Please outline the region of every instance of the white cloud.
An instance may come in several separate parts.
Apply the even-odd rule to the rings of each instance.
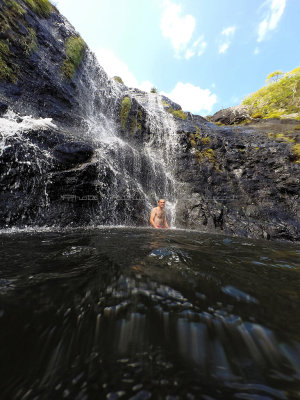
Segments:
[[[195,51],[191,49],[187,49],[185,54],[185,58],[188,60],[189,59],[195,55]]]
[[[260,53],[260,50],[257,46],[254,50],[253,54],[256,55]]]
[[[219,52],[220,54],[224,54],[228,49],[231,43],[231,42],[236,30],[236,26],[230,26],[228,27],[223,29],[221,33],[221,34],[223,37],[223,38],[219,46]]]
[[[268,4],[269,6],[265,17],[261,22],[258,27],[258,36],[257,41],[260,42],[264,40],[268,32],[274,30],[277,26],[283,14],[286,4],[286,0],[269,0],[264,4]]]
[[[154,86],[151,82],[147,81],[140,83],[137,80],[126,64],[117,57],[111,50],[104,48],[96,48],[95,54],[97,58],[99,63],[103,68],[109,77],[117,76],[121,77],[125,85],[131,87],[138,88],[145,91],[149,91]]]
[[[207,46],[207,42],[204,41],[204,36],[200,36],[192,45],[191,47],[186,50],[185,54],[185,58],[188,59],[189,59],[196,54],[199,56],[201,56],[204,52]]]
[[[163,93],[163,94],[182,106],[183,110],[188,111],[195,113],[204,114],[211,111],[214,105],[217,101],[216,95],[212,93],[209,89],[202,89],[198,86],[194,86],[194,85],[190,83],[186,83],[178,82],[173,90],[169,93]]]
[[[169,0],[165,0],[163,4],[164,9],[162,15],[160,27],[161,27],[162,35],[170,40],[173,47],[175,51],[176,56],[179,56],[181,52],[185,50],[188,43],[191,39],[195,28],[196,23],[195,19],[192,15],[186,14],[188,15],[181,16],[181,6],[173,3]]]
[[[223,35],[230,37],[231,36],[235,33],[236,27],[234,26],[230,26],[230,27],[223,29],[222,34]]]
[[[229,47],[230,43],[227,42],[222,44],[219,46],[219,53],[222,54],[226,52]]]

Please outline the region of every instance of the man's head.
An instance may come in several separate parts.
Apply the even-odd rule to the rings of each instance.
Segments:
[[[165,206],[165,200],[164,199],[160,199],[158,202],[158,206],[161,208],[164,208]]]

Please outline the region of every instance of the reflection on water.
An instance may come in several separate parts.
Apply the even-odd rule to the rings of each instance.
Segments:
[[[0,258],[0,331],[1,347],[0,387],[1,399],[169,399],[300,399],[300,320],[299,316],[300,294],[300,250],[295,245],[254,241],[182,231],[157,231],[149,229],[113,228],[87,231],[1,234]]]

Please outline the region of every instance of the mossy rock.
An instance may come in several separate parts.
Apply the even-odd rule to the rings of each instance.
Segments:
[[[210,141],[211,141],[209,137],[203,137],[205,138],[201,138],[201,143],[205,145],[210,143]]]
[[[25,57],[29,56],[37,47],[37,36],[35,30],[30,26],[25,17],[26,15],[26,9],[15,0],[4,0],[4,3],[1,8],[0,19],[0,34],[4,39],[0,39],[0,81],[4,81],[16,83],[21,74],[21,68],[19,67],[20,57],[20,52]]]
[[[293,153],[296,159],[295,160],[296,163],[300,163],[300,143],[297,144],[292,147],[292,149]]]
[[[162,103],[168,113],[172,114],[174,117],[179,118],[183,120],[186,120],[187,116],[181,109],[177,110],[173,109],[171,105],[164,100],[162,100]]]
[[[111,79],[113,79],[117,82],[123,85],[124,85],[124,83],[121,77],[117,76],[115,76]]]
[[[79,36],[72,36],[67,39],[66,44],[66,58],[62,66],[62,74],[65,79],[72,79],[76,70],[79,66],[83,58],[86,45],[82,38]]]
[[[18,66],[16,65],[12,62],[13,54],[10,50],[9,46],[7,41],[1,40],[0,41],[0,81],[9,81],[15,83],[16,83],[19,70]]]
[[[199,163],[201,163],[207,160],[211,163],[215,163],[215,153],[213,149],[209,148],[201,151],[197,151],[196,150],[195,155]]]
[[[4,4],[6,5],[8,9],[15,13],[16,15],[21,16],[25,14],[26,14],[26,10],[15,0],[4,0]]]
[[[32,11],[36,13],[39,16],[47,18],[50,14],[52,10],[52,6],[49,0],[24,0],[24,1]]]
[[[130,111],[131,105],[131,99],[127,96],[123,98],[121,106],[121,110],[120,114],[121,118],[121,125],[123,130],[127,129],[126,128],[128,117]]]

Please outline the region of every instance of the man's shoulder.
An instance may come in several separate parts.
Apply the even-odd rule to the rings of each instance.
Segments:
[[[154,207],[152,210],[152,212],[156,212],[158,208],[159,207]]]

